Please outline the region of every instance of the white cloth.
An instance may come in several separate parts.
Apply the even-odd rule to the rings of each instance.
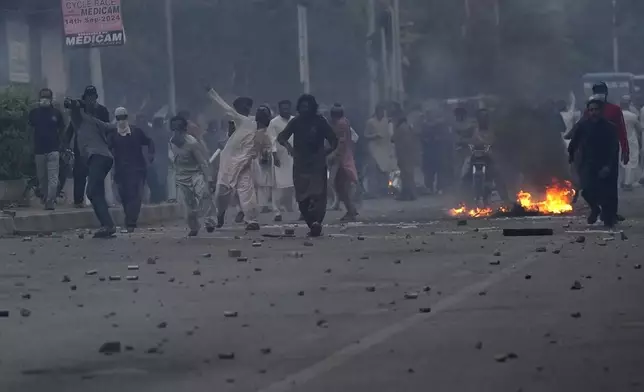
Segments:
[[[280,167],[274,166],[275,187],[280,189],[293,187],[293,157],[290,156],[285,148],[277,142],[277,137],[285,128],[287,124],[291,121],[293,117],[287,120],[280,116],[276,116],[270,123],[267,132],[272,144],[272,151],[275,152],[277,157],[280,162]],[[291,136],[289,143],[293,144],[293,137]]]
[[[256,141],[258,152],[258,156],[253,160],[252,167],[253,178],[257,187],[265,187],[272,188],[274,185],[273,160],[272,153],[273,149],[272,138],[268,136],[267,128],[256,130]]]
[[[628,144],[629,145],[630,155],[629,163],[625,165],[622,163],[623,167],[628,170],[634,170],[638,168],[639,164],[639,153],[640,155],[639,146],[638,132],[637,125],[639,120],[637,115],[629,110],[622,110],[626,127]]]
[[[257,126],[255,121],[250,117],[239,114],[222,99],[214,90],[210,90],[209,94],[214,101],[234,120],[236,128],[235,132],[230,136],[220,156],[220,164],[217,182],[218,185],[224,185],[234,190],[237,190],[237,184],[241,171],[250,170],[252,161],[258,154],[256,139]]]

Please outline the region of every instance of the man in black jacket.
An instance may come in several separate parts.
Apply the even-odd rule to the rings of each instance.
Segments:
[[[618,199],[617,190],[618,172],[619,142],[616,124],[609,121],[602,115],[604,103],[603,97],[592,96],[587,105],[588,113],[575,127],[573,136],[568,148],[570,163],[578,159],[582,160],[578,163],[582,194],[592,210],[588,218],[588,224],[594,224],[600,215],[605,226],[610,227],[614,226],[616,222],[617,203]],[[581,157],[576,154],[580,149],[584,152]]]
[[[74,190],[74,203],[76,207],[81,208],[84,206],[85,189],[86,188],[88,172],[87,162],[82,159],[75,159],[73,168]],[[86,87],[82,97],[84,104],[86,114],[90,115],[103,122],[110,123],[110,114],[106,107],[98,103],[98,95],[96,87],[90,85]],[[66,142],[68,146],[73,142],[73,151],[76,158],[81,156],[76,135],[76,129],[71,121],[67,130]]]

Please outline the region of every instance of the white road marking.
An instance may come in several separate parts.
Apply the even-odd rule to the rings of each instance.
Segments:
[[[355,357],[407,330],[458,304],[468,298],[502,281],[525,268],[537,260],[538,255],[529,255],[523,260],[502,270],[482,281],[466,287],[454,294],[445,298],[432,307],[432,312],[416,314],[373,333],[358,341],[345,347],[307,368],[288,376],[284,379],[258,391],[259,392],[287,392],[308,382],[344,364]]]

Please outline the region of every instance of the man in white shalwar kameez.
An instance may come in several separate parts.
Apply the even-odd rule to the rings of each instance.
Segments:
[[[241,208],[245,216],[247,224],[246,230],[259,230],[259,225],[257,221],[258,209],[254,183],[251,171],[252,160],[257,157],[258,153],[256,142],[257,124],[255,120],[249,116],[253,103],[251,98],[237,98],[233,104],[234,108],[230,107],[214,89],[209,89],[209,96],[216,103],[230,116],[235,123],[236,130],[230,137],[220,155],[220,167],[218,173],[216,196],[217,216],[217,227],[223,226],[226,211],[234,194],[237,193]]]
[[[374,115],[367,121],[364,135],[367,140],[367,144],[369,152],[374,163],[370,175],[370,180],[373,180],[373,184],[370,183],[370,191],[373,190],[376,195],[383,196],[387,194],[388,190],[388,186],[389,174],[397,170],[395,151],[393,143],[391,141],[393,133],[389,119],[386,115],[384,105],[379,104],[376,108]]]
[[[276,214],[274,220],[278,222],[282,221],[282,211],[293,211],[294,190],[293,175],[293,158],[288,152],[285,147],[277,142],[277,137],[286,127],[293,117],[292,114],[292,102],[285,100],[278,103],[279,115],[272,120],[268,128],[268,134],[271,139],[272,145],[274,173],[275,182],[273,190],[273,209]],[[292,135],[288,142],[293,144]]]
[[[620,174],[622,188],[626,190],[632,190],[637,181],[637,177],[639,165],[639,155],[641,148],[641,137],[642,129],[639,122],[638,115],[631,110],[631,100],[630,96],[626,95],[621,98],[621,106],[626,128],[630,154],[630,160],[626,165],[621,161]]]

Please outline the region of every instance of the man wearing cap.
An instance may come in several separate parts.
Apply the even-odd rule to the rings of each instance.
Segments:
[[[125,216],[125,226],[128,232],[133,232],[137,226],[138,217],[141,209],[143,188],[146,176],[148,162],[153,163],[155,151],[154,143],[142,129],[129,123],[127,109],[120,107],[115,110],[116,126],[116,132],[108,133],[108,141],[114,157],[114,167],[115,179]],[[144,158],[143,151],[143,146],[146,146],[148,155]]]
[[[106,107],[98,103],[98,95],[96,87],[90,85],[86,87],[82,96],[82,100],[84,104],[84,112],[89,115],[94,117],[99,120],[106,123],[110,122],[110,114]],[[85,190],[87,184],[88,170],[85,159],[75,159],[73,168],[74,190],[74,203],[76,207],[81,208],[84,206]],[[77,134],[75,125],[71,121],[67,130],[67,145],[72,145],[75,157],[81,156],[81,152],[79,148]]]

